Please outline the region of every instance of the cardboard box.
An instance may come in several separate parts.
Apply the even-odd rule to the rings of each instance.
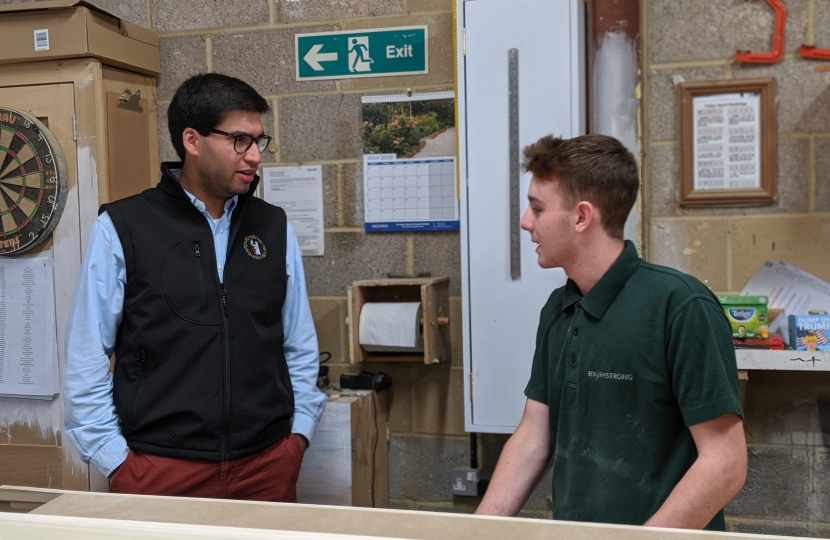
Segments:
[[[733,296],[719,296],[718,299],[722,305],[725,313],[732,326],[733,337],[744,338],[755,337],[768,338],[768,323],[767,304],[768,300],[766,296]]]
[[[107,12],[82,0],[52,0],[40,2],[5,5],[0,6],[0,35],[4,44],[0,49],[0,64],[12,64],[72,58],[91,57],[99,59],[103,64],[149,75],[157,75],[160,71],[158,36],[155,32],[122,20]]]
[[[791,315],[788,317],[790,346],[795,350],[822,351],[830,351],[830,341],[827,334],[830,333],[830,315],[822,314],[824,315]]]

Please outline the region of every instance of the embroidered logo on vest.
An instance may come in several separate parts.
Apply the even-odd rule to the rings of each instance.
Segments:
[[[267,254],[267,249],[263,241],[257,235],[249,235],[244,240],[244,250],[250,257],[257,260],[265,258]]]

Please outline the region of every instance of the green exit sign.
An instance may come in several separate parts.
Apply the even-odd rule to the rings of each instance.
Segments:
[[[300,34],[295,34],[296,68],[296,77],[297,81],[319,79],[333,79],[421,74],[428,74],[428,32],[427,26],[412,26],[372,30],[362,30]]]

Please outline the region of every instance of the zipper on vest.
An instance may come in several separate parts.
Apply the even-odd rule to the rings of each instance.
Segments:
[[[229,459],[228,446],[229,433],[230,429],[229,423],[231,411],[231,359],[230,336],[227,301],[227,291],[223,283],[220,283],[220,287],[222,299],[223,319],[223,332],[224,354],[223,364],[224,372],[224,399],[222,423],[222,432],[220,436],[220,442],[222,458],[223,461]]]
[[[197,260],[199,280],[201,285],[201,292],[202,290],[200,305],[200,313],[203,314],[207,313],[208,309],[208,297],[207,286],[204,274],[204,269],[200,259],[201,259],[201,241],[193,241],[194,255]]]
[[[136,417],[139,410],[141,391],[145,376],[147,357],[147,353],[145,349],[141,348],[139,351],[139,373],[138,382],[130,411],[130,423],[133,427],[137,425]]]

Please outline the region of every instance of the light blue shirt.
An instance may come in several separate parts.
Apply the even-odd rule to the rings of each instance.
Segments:
[[[107,477],[127,458],[129,448],[121,432],[113,398],[113,377],[109,370],[109,358],[113,354],[117,331],[122,319],[126,270],[123,249],[112,221],[104,211],[94,223],[76,285],[66,330],[66,370],[64,382],[65,422],[66,435],[85,462],[90,462]],[[326,396],[316,388],[319,366],[318,344],[307,296],[301,255],[293,227],[287,224],[286,272],[288,276],[286,297],[282,310],[284,329],[283,347],[295,396],[295,411],[292,431],[302,435],[310,441],[325,406]],[[187,193],[195,207],[203,213],[211,228],[216,246],[228,246],[231,216],[238,197],[227,200],[223,217],[215,221],[206,210],[204,203]],[[216,248],[217,269],[222,282],[227,250]]]

